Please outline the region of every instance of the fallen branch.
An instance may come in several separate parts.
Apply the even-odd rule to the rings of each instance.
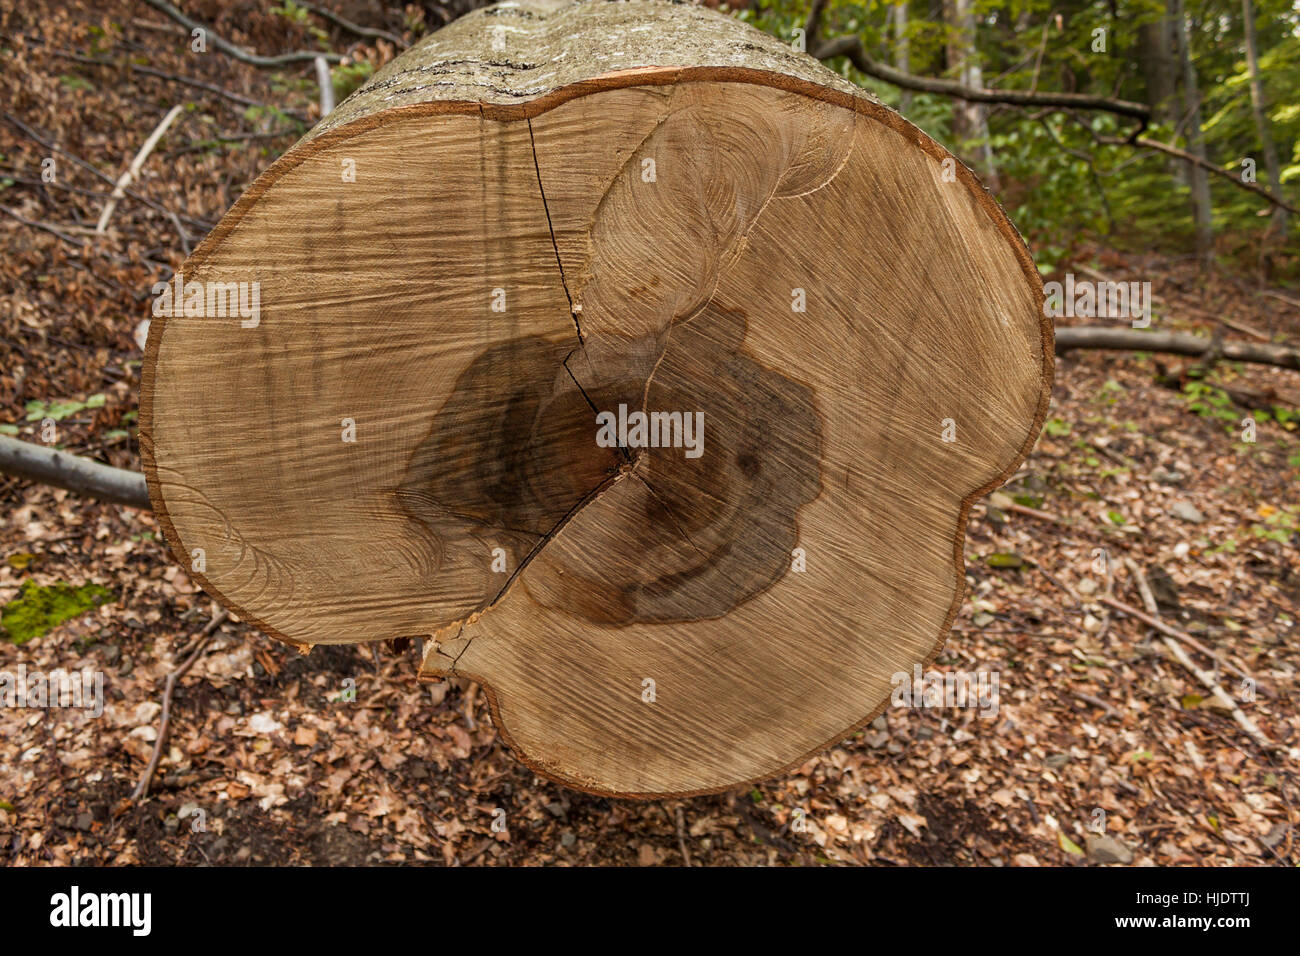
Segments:
[[[181,665],[168,674],[165,682],[160,723],[152,756],[131,797],[134,802],[146,796],[158,766],[170,732],[170,721],[171,703],[176,683],[195,663],[220,625],[230,617],[228,611],[222,607],[212,618],[200,633],[193,646],[192,650]]]
[[[1078,348],[1111,350],[1161,352],[1199,357],[1217,348],[1221,350],[1221,357],[1226,360],[1274,366],[1300,371],[1300,348],[1290,345],[1228,341],[1216,343],[1210,338],[1190,334],[1170,332],[1154,332],[1120,328],[1082,326],[1057,328],[1055,334],[1055,347],[1058,355]]]
[[[310,51],[296,51],[269,57],[246,51],[220,36],[210,26],[189,17],[166,0],[143,0],[146,4],[158,10],[190,30],[202,30],[215,48],[240,61],[261,68],[275,68],[306,61],[314,61],[317,56],[323,56],[331,63],[341,62],[341,58],[338,54],[330,53],[323,54]]]
[[[142,145],[127,169],[117,181],[96,225],[95,232],[103,235],[119,201],[125,196],[125,190],[139,174],[146,160],[176,118],[183,110],[183,105],[177,104],[170,109]]]
[[[123,66],[133,72],[176,83],[211,93],[238,105],[266,108],[266,103],[187,76],[171,73],[149,66],[129,61],[119,63],[109,59],[90,57],[62,50],[51,50],[53,55],[79,63],[115,68]],[[298,112],[282,107],[276,107],[284,114],[303,123],[309,122],[306,116]]]
[[[1096,600],[1119,612],[1138,620],[1165,635],[1183,643],[1214,661],[1220,666],[1244,678],[1249,676],[1240,668],[1218,655],[1212,650],[1186,633],[1170,626],[1157,617],[1143,612],[1111,596],[1104,595]]]
[[[5,436],[0,436],[0,472],[62,488],[73,493],[148,511],[151,507],[144,475]]]
[[[116,186],[115,180],[78,156],[60,147],[49,139],[43,137],[16,117],[8,112],[0,111],[0,116],[35,142],[44,147],[64,156],[78,166],[110,185]],[[158,203],[129,189],[124,190],[126,195],[165,215],[171,215],[171,211]],[[214,228],[215,224],[180,213],[180,218],[206,232]]]
[[[683,859],[683,866],[690,868],[693,864],[688,849],[686,841],[686,832],[683,807],[680,804],[675,807],[676,828],[679,848]]]
[[[1003,511],[1022,515],[1050,523],[1063,525],[1064,523],[1059,517],[1050,513],[1014,502],[1002,506]]]
[[[0,205],[0,210],[21,223],[30,227],[36,228],[51,234],[72,245],[83,248],[87,246],[87,242],[70,235],[57,227],[45,222],[28,219],[7,206]]]
[[[1244,323],[1210,312],[1181,305],[1171,307],[1173,311],[1219,323],[1264,342],[1270,341],[1269,335]],[[1112,283],[1116,280],[1084,264],[1074,264],[1073,270],[1098,281]],[[1153,304],[1162,305],[1167,302],[1160,296],[1151,293],[1149,297]]]

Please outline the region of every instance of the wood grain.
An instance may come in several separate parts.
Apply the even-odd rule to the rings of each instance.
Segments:
[[[465,18],[398,58],[262,176],[182,269],[187,281],[260,281],[261,321],[205,317],[157,318],[151,327],[141,419],[149,491],[175,554],[205,550],[201,585],[240,616],[296,646],[425,636],[424,676],[470,675],[486,686],[497,727],[522,759],[546,775],[593,792],[641,796],[711,792],[778,772],[862,725],[888,702],[892,674],[935,658],[962,598],[962,536],[968,507],[1022,462],[1043,422],[1053,351],[1036,270],[1014,229],[969,172],[917,129],[813,63],[734,21],[696,8],[640,2],[503,5]],[[698,456],[685,443],[600,445],[596,415],[619,411],[702,416]],[[492,50],[493,28],[508,25],[507,53]]]

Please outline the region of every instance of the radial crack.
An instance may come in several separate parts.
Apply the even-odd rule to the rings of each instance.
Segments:
[[[580,344],[585,342],[577,310],[574,305],[568,286],[546,198],[537,155],[534,133],[530,117],[527,121],[533,158],[543,208],[547,219],[548,227],[553,249],[560,275],[562,286],[569,305],[569,311],[575,326]]]

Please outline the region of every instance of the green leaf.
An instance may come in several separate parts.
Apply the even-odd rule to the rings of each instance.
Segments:
[[[1071,434],[1071,424],[1059,418],[1054,418],[1049,420],[1045,424],[1044,429],[1044,433],[1051,437],[1061,437]]]
[[[1076,844],[1062,831],[1058,831],[1058,843],[1061,849],[1070,854],[1078,856],[1085,856],[1084,850]]]
[[[67,400],[58,400],[47,402],[36,400],[31,400],[26,403],[26,421],[38,421],[49,418],[55,421],[60,421],[76,413],[86,409],[103,407],[106,402],[106,395],[99,393],[88,397],[85,401]]]

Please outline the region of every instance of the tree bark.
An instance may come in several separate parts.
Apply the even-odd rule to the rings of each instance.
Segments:
[[[1209,269],[1213,265],[1214,241],[1211,196],[1208,175],[1202,164],[1208,162],[1202,131],[1201,101],[1195,68],[1191,57],[1190,38],[1184,0],[1168,0],[1180,69],[1183,112],[1186,119],[1186,133],[1188,149],[1201,163],[1188,163],[1187,171],[1191,194],[1197,258],[1202,269]]]
[[[1280,164],[1269,122],[1258,62],[1258,48],[1254,5],[1252,0],[1242,0],[1242,13],[1252,114],[1262,149],[1265,168],[1274,194],[1281,196]],[[1286,236],[1287,211],[1278,206],[1274,211],[1274,224],[1281,238]]]
[[[1144,79],[1148,103],[1151,105],[1153,123],[1174,125],[1176,111],[1173,106],[1177,88],[1178,64],[1172,52],[1173,22],[1167,14],[1158,20],[1139,26],[1139,65]]]
[[[895,43],[895,66],[901,73],[910,73],[910,39],[908,31],[909,15],[908,0],[900,0],[890,9]],[[900,110],[906,116],[911,104],[911,91],[905,88],[900,88]]]
[[[501,735],[536,771],[592,792],[646,796],[719,791],[788,768],[882,712],[900,675],[933,660],[961,603],[961,537],[970,504],[1013,472],[1042,428],[1053,360],[1040,276],[1014,228],[969,171],[922,132],[807,56],[707,8],[646,2],[529,3],[493,7],[465,16],[387,65],[258,179],[181,270],[196,307],[152,320],[144,373],[140,442],[154,508],[175,554],[205,551],[201,585],[242,619],[296,646],[424,636],[424,677],[468,676],[485,685]],[[201,293],[216,283],[260,282],[260,316],[207,315]]]
[[[976,46],[976,23],[972,0],[945,0],[945,18],[952,29],[947,47],[948,66],[958,72],[958,82],[966,89],[979,89],[983,87],[982,71]],[[953,130],[956,141],[971,150],[976,159],[976,168],[993,189],[997,189],[996,163],[987,121],[987,106],[977,101],[963,100],[953,106]]]

